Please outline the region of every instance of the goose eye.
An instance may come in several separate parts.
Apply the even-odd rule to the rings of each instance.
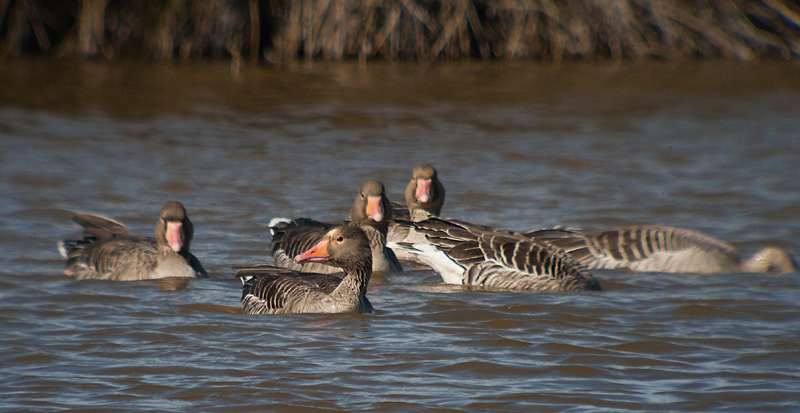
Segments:
[[[344,239],[343,236],[338,236],[336,239],[337,242],[343,242]]]
[[[363,200],[365,197],[364,193],[360,193],[360,196]]]

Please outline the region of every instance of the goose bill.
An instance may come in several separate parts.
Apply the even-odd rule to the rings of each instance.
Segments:
[[[185,240],[185,237],[183,229],[183,224],[180,222],[168,222],[166,230],[166,237],[167,241],[170,246],[175,252],[179,252],[183,248]]]
[[[325,239],[310,249],[303,253],[295,257],[295,261],[299,263],[304,262],[325,262],[329,257],[327,250],[329,240]]]
[[[381,222],[384,217],[384,212],[382,204],[382,198],[379,196],[369,196],[367,200],[366,215],[371,219],[377,222]]]
[[[415,196],[419,202],[424,203],[429,202],[433,198],[432,193],[432,181],[429,179],[417,179],[417,186]]]

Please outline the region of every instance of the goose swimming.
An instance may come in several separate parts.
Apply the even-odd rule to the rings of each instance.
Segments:
[[[562,250],[544,242],[540,242],[532,238],[510,232],[494,230],[488,227],[449,219],[432,218],[412,224],[410,239],[425,240],[418,242],[399,242],[397,248],[417,257],[419,261],[429,266],[439,273],[445,283],[507,289],[560,292],[571,291],[600,290],[600,284],[579,262]]]
[[[266,265],[251,266],[240,269],[235,275],[243,280],[242,303],[245,314],[323,313],[335,313],[348,312],[371,313],[373,308],[366,295],[368,285],[372,271],[372,253],[367,236],[363,230],[356,226],[347,225],[330,229],[316,245],[294,258],[298,262],[323,262],[337,267],[344,271],[344,277],[328,274],[308,273]]]
[[[65,273],[79,279],[97,279],[121,281],[156,279],[171,277],[206,277],[207,274],[200,262],[190,251],[190,246],[193,236],[193,226],[183,205],[175,201],[170,201],[164,205],[155,226],[155,238],[144,237],[130,232],[124,225],[117,221],[100,215],[86,214],[75,215],[72,219],[83,227],[84,235],[82,239],[65,240],[60,243],[59,250],[67,260],[67,269]]]
[[[385,193],[384,185],[377,181],[372,180],[362,183],[351,208],[350,220],[339,224],[325,223],[305,218],[290,219],[286,218],[273,218],[269,225],[272,238],[272,255],[276,266],[307,272],[330,273],[340,272],[339,268],[316,262],[308,262],[300,263],[294,260],[295,257],[317,243],[332,228],[338,225],[351,225],[360,227],[367,235],[373,252],[372,269],[377,272],[402,271],[402,268],[394,253],[386,247],[389,222],[392,218],[392,206]]]
[[[700,274],[744,272],[755,273],[774,273],[783,274],[797,271],[797,264],[789,254],[777,247],[764,248],[751,257],[744,257],[737,248],[730,244],[700,232],[689,229],[669,226],[640,225],[620,227],[605,231],[588,231],[576,229],[558,228],[531,231],[524,234],[535,239],[546,241],[564,250],[590,269],[627,269],[639,272],[691,273]]]

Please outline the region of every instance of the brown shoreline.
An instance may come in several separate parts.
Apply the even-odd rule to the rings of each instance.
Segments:
[[[763,58],[786,60],[800,57],[800,3],[784,0],[680,0],[674,3],[657,0],[493,0],[358,0],[221,0],[210,2],[185,0],[126,2],[107,0],[0,0],[0,56],[10,58],[28,55],[67,56],[108,60],[133,57],[167,61],[204,59],[278,63],[300,60],[327,60],[368,59],[422,61],[478,59],[563,61],[567,60],[622,60],[638,58],[674,59],[713,58],[752,60]]]

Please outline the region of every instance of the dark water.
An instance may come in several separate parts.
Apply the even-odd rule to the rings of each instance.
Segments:
[[[234,79],[225,66],[173,67],[112,66],[45,62],[5,63],[0,68],[0,246],[0,410],[256,411],[260,410],[619,411],[800,411],[800,273],[776,276],[733,274],[701,276],[596,272],[605,290],[601,293],[557,294],[482,291],[442,285],[434,272],[414,271],[373,278],[369,291],[376,315],[243,316],[239,307],[240,283],[232,277],[231,265],[268,261],[266,223],[276,214],[333,220],[345,216],[360,181],[372,178],[385,182],[391,198],[399,200],[412,168],[423,161],[434,162],[447,189],[446,216],[517,230],[559,225],[601,229],[620,224],[657,223],[696,228],[736,244],[747,254],[770,243],[800,256],[800,74],[797,65],[665,64],[620,66],[448,65],[427,67],[398,65],[319,65],[276,70],[250,68]],[[78,233],[69,211],[91,211],[119,218],[137,232],[150,234],[161,205],[171,198],[186,204],[197,230],[192,247],[212,277],[172,287],[153,282],[75,282],[63,276],[56,241]]]

